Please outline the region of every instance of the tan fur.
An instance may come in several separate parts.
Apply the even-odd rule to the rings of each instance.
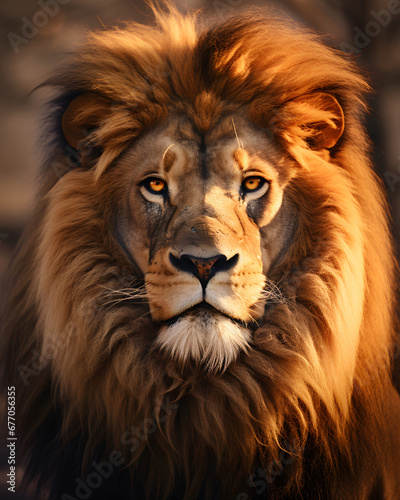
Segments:
[[[78,145],[77,127],[90,129],[83,142],[94,149],[82,157],[82,167],[67,173],[58,183],[51,168],[46,173],[36,214],[20,248],[14,271],[18,278],[9,299],[6,338],[7,368],[13,374],[19,365],[30,363],[32,345],[46,351],[63,339],[48,366],[27,386],[16,380],[26,449],[33,441],[41,421],[33,422],[28,415],[52,412],[51,386],[63,412],[62,432],[65,439],[85,433],[85,462],[100,443],[123,452],[133,473],[141,470],[146,477],[148,498],[167,498],[179,474],[187,481],[186,499],[198,498],[201,485],[211,499],[213,485],[220,484],[223,499],[250,488],[246,481],[257,465],[268,468],[289,445],[296,449],[294,463],[284,471],[285,483],[272,483],[271,498],[297,494],[307,483],[306,468],[320,473],[314,487],[325,498],[365,498],[380,480],[386,498],[395,498],[400,486],[395,456],[387,451],[398,439],[399,427],[396,423],[399,402],[390,380],[390,351],[393,345],[394,263],[383,194],[367,158],[367,141],[358,118],[367,86],[352,65],[306,31],[254,13],[208,28],[189,16],[182,16],[173,10],[167,15],[156,10],[157,28],[127,24],[126,28],[94,33],[65,73],[53,82],[71,91],[102,96],[85,100],[84,110],[74,113],[71,136]],[[173,267],[168,253],[182,249],[199,257],[240,255],[235,268],[216,274],[207,287],[206,300],[222,314],[213,311],[209,326],[199,327],[200,316],[188,315],[177,329],[160,324],[203,300],[198,279]],[[256,219],[248,214],[256,200],[240,201],[239,190],[244,173],[254,171],[269,181],[268,198]],[[149,174],[158,174],[168,182],[171,207],[141,193],[140,182]],[[122,438],[124,432],[150,418],[156,420],[158,428],[132,451]],[[154,408],[167,397],[179,406],[165,421]],[[115,219],[126,246],[123,250],[115,233]],[[64,161],[62,150],[55,150],[51,160]],[[164,227],[160,221],[170,209],[171,215]],[[242,321],[241,327],[225,316]],[[208,171],[202,176],[202,160]]]

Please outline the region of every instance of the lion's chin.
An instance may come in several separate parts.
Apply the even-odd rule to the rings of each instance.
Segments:
[[[247,351],[251,336],[250,330],[212,308],[199,307],[177,318],[172,324],[165,324],[160,328],[156,342],[161,349],[168,351],[169,355],[184,364],[190,359],[203,366],[208,371],[224,371],[237,357],[240,350]]]

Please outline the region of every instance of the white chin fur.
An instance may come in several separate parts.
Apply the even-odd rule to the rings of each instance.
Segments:
[[[160,329],[156,343],[159,347],[168,351],[171,356],[185,363],[190,358],[199,363],[203,363],[209,371],[220,371],[226,369],[231,362],[235,360],[240,350],[248,350],[250,338],[250,331],[246,328],[239,325],[225,316],[205,310],[199,310],[195,315],[190,313],[180,318],[170,326],[165,325]]]

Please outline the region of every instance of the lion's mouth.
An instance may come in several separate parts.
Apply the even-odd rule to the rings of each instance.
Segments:
[[[252,328],[252,326],[256,326],[256,322],[251,322],[249,323],[233,317],[214,307],[205,301],[199,303],[166,320],[161,323],[167,326],[171,326],[177,322],[177,321],[186,316],[195,313],[207,312],[212,315],[218,315],[222,316],[243,327],[248,328]]]

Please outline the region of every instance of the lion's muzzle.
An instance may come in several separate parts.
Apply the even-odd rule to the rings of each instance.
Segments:
[[[202,364],[209,370],[223,370],[238,356],[239,352],[248,350],[251,334],[248,326],[263,309],[262,293],[265,277],[260,271],[261,264],[255,259],[247,258],[238,252],[229,258],[223,253],[212,252],[210,246],[206,254],[203,247],[202,257],[188,253],[181,253],[175,248],[164,249],[155,256],[146,275],[146,288],[153,317],[162,324],[155,344],[183,363],[190,359]]]

